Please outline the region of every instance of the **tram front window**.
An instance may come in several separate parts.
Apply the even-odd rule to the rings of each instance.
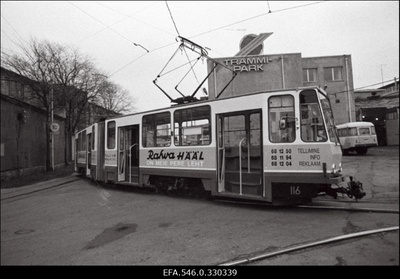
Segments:
[[[324,116],[325,124],[327,128],[330,140],[332,142],[339,144],[339,140],[337,135],[334,121],[333,114],[329,99],[324,94],[320,93],[319,95]]]
[[[301,137],[304,142],[323,142],[327,141],[327,136],[325,128],[324,122],[321,111],[317,96],[315,90],[305,90],[300,93],[301,126]]]

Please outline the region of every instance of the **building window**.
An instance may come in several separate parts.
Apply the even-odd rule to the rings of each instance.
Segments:
[[[203,106],[194,108],[178,110],[174,113],[175,140],[175,146],[200,145],[209,145],[211,140],[210,135],[211,127],[210,129],[211,110],[209,106]]]
[[[325,81],[342,81],[343,79],[342,70],[343,72],[343,67],[327,67],[329,68],[324,68],[324,77]]]
[[[165,147],[171,145],[171,116],[169,112],[163,112],[155,114],[143,116],[142,123],[142,141],[143,147]]]
[[[107,127],[107,149],[113,149],[115,148],[116,134],[116,125],[115,121],[110,121],[112,122],[108,122]]]
[[[305,68],[307,69],[303,69],[303,81],[306,82],[316,82],[317,80],[317,68]]]

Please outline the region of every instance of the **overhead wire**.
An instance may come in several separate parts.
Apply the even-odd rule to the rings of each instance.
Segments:
[[[189,37],[189,38],[193,38],[207,34],[224,28],[244,22],[260,17],[267,15],[272,13],[268,12],[269,13],[264,13],[259,15],[244,19],[233,23],[218,27],[202,33]],[[274,11],[273,14],[274,13],[282,12],[288,10],[301,8],[322,3],[327,1],[319,1],[321,2],[310,3],[282,9]],[[176,44],[176,42],[174,42],[152,49],[150,49],[149,52],[154,52]],[[124,66],[119,70],[115,72],[114,73],[114,74],[126,67]],[[132,61],[127,64],[128,65],[132,64]]]
[[[118,13],[141,23],[145,25],[149,26],[162,32],[175,37],[175,35],[169,32],[158,27],[152,25],[148,23],[133,17],[133,14],[131,15],[127,15],[127,14],[110,7],[101,3],[102,2],[94,2],[108,9]],[[153,3],[152,5],[151,5],[136,12],[134,14],[136,14],[154,5]]]
[[[2,28],[1,31],[1,32],[5,33],[4,34],[15,46],[20,47],[20,45],[13,40]],[[2,49],[5,49],[3,48],[5,47],[1,46]],[[10,48],[9,50],[11,50]]]
[[[179,36],[180,36],[180,34],[178,30],[177,26],[175,22],[170,9],[166,0],[165,2],[168,10],[173,23],[176,31]]]
[[[123,35],[115,30],[108,26],[104,23],[84,10],[79,7],[73,3],[72,2],[68,2],[72,5],[81,11],[95,20],[101,24],[105,26],[126,40],[130,42],[135,46],[142,47],[140,48],[144,49],[148,54],[149,50],[140,44],[134,42]]]
[[[1,17],[4,19],[14,32],[17,38],[20,42],[21,43],[25,41],[22,37],[13,26],[4,16],[5,15],[1,14]],[[4,30],[3,32],[5,33]],[[13,43],[15,44],[14,41]]]
[[[186,48],[183,48],[183,52],[184,51],[187,58],[191,67],[190,66],[190,70],[188,72],[191,70],[193,73],[195,78],[199,85],[199,81],[195,72],[193,68],[195,66],[193,65],[192,65],[191,61],[187,53]],[[180,34],[174,19],[171,11],[167,2],[166,0],[165,2],[170,15],[172,21],[174,25],[176,31],[178,35],[179,37],[180,35]],[[178,83],[179,84],[175,87],[179,86],[183,79]],[[183,77],[185,78],[187,74]]]
[[[382,84],[382,80],[381,82],[376,83],[369,85],[364,86],[362,87],[354,88],[348,91],[353,92],[354,92],[354,91],[367,88],[378,85]],[[347,90],[343,90],[345,91],[333,92],[329,94],[334,94],[347,93]],[[383,81],[383,84],[384,83],[390,82],[394,80],[392,79],[388,79],[390,80]],[[369,89],[372,90],[376,90],[376,88],[371,88],[373,89]]]
[[[227,27],[241,23],[260,17],[273,13],[276,13],[293,9],[303,8],[304,7],[318,4],[326,2],[327,1],[321,1],[317,2],[311,3],[295,6],[278,10],[274,11],[275,12],[270,12],[264,13],[248,18],[229,24],[201,33],[198,34],[190,37],[188,38],[193,38],[219,30]]]

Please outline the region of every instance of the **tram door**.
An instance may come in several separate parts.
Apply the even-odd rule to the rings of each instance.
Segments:
[[[120,127],[118,133],[119,137],[118,146],[118,181],[123,181],[135,184],[139,182],[139,125],[132,125],[130,126]]]
[[[91,161],[92,143],[92,134],[88,134],[87,137],[87,157],[86,174],[88,176],[90,176],[91,165]]]
[[[250,195],[263,196],[263,186],[262,135],[261,111],[256,111],[248,111],[225,114],[217,116],[218,149],[218,192],[242,195]]]

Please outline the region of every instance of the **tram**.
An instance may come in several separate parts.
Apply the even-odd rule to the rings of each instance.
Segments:
[[[378,146],[377,137],[374,124],[370,122],[352,122],[341,124],[336,126],[344,155],[346,155],[350,152],[355,151],[359,155],[363,155],[367,154],[368,148]]]
[[[175,100],[157,84],[157,79],[163,76],[166,66],[153,82],[174,104],[170,107],[144,112],[109,118],[89,126],[76,134],[76,171],[97,181],[111,183],[153,188],[158,192],[179,191],[193,193],[206,193],[214,197],[262,201],[275,205],[298,204],[309,202],[321,192],[336,197],[337,192],[350,193],[349,197],[361,198],[366,194],[362,192],[362,184],[350,178],[347,188],[341,186],[344,182],[341,163],[342,152],[333,117],[331,106],[326,92],[319,87],[309,87],[256,92],[221,98],[219,97],[237,75],[234,71],[208,56],[206,49],[183,37],[178,37],[181,43],[173,56],[183,47],[198,54],[197,62],[200,58],[212,59],[214,65],[206,77],[191,95],[185,95],[177,88],[181,81],[175,88],[182,97]],[[215,99],[196,99],[195,95],[205,81],[216,69],[222,67],[232,72],[232,77],[220,92],[216,92]]]
[[[97,181],[143,187],[150,187],[162,192],[177,190],[204,191],[216,196],[265,201],[272,204],[296,204],[308,202],[322,192],[328,193],[334,191],[335,187],[344,181],[341,164],[342,152],[339,140],[337,136],[331,108],[327,95],[321,88],[315,87],[260,92],[247,95],[214,100],[206,100],[172,106],[167,108],[110,118],[91,125],[76,134],[76,171]]]

